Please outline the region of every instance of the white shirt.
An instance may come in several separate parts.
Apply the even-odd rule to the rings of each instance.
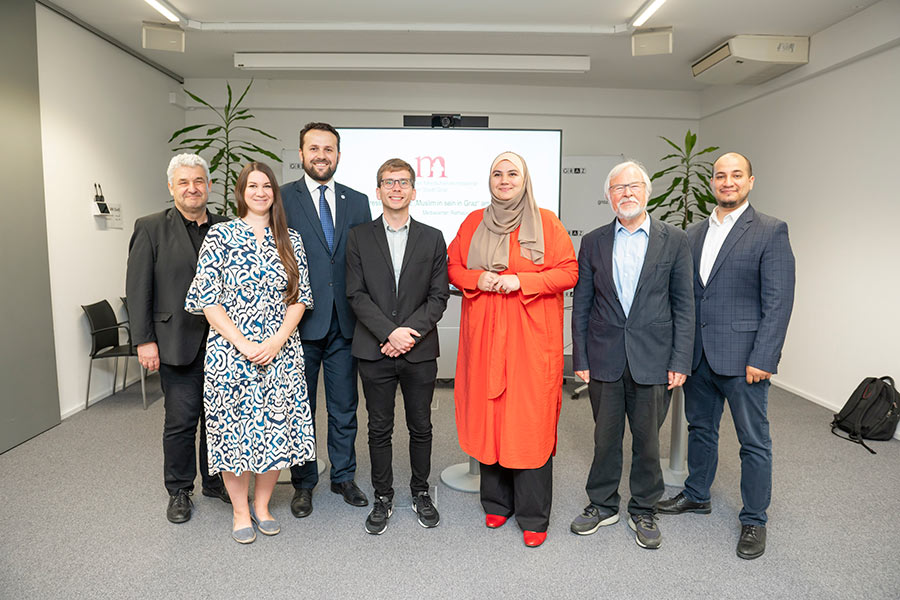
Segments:
[[[319,186],[324,185],[305,174],[304,180],[310,193],[315,208],[321,219],[319,203],[320,195]],[[332,220],[336,219],[335,190],[335,183],[333,179],[326,183],[325,197],[331,212]]]
[[[749,206],[749,202],[745,201],[740,207],[725,216],[721,222],[716,219],[717,209],[713,210],[709,218],[709,226],[702,249],[699,268],[700,281],[705,285],[714,265],[719,252],[724,242],[737,220]]]

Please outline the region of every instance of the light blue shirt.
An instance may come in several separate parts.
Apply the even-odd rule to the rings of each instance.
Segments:
[[[399,279],[408,238],[410,220],[408,216],[405,224],[395,231],[382,216],[382,220],[384,225],[393,268],[397,293],[399,294]]]
[[[614,282],[620,303],[627,319],[630,312],[648,246],[650,230],[650,213],[646,213],[645,220],[632,234],[616,219],[613,253],[613,268]]]

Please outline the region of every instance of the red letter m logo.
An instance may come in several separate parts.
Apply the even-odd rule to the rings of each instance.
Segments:
[[[440,178],[446,178],[446,167],[444,158],[440,156],[435,157],[425,156],[416,157],[417,164],[416,169],[416,177],[421,178],[425,177],[430,178],[434,178],[434,168],[435,164],[439,164],[440,168]],[[422,166],[424,161],[427,161],[428,170],[427,174],[424,174]]]

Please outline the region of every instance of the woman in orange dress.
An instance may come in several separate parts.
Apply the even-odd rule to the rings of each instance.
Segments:
[[[563,364],[563,292],[575,286],[579,270],[571,241],[557,216],[536,206],[525,159],[512,152],[503,152],[493,162],[490,173],[491,205],[468,215],[448,249],[449,281],[463,293],[455,389],[456,418],[461,449],[481,463],[481,499],[489,529],[502,526],[513,513],[523,533],[526,546],[539,546],[546,538],[552,495],[552,456],[555,452],[558,418],[561,404]]]

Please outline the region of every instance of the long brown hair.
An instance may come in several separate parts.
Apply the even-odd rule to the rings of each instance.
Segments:
[[[244,167],[237,179],[235,193],[239,218],[247,216],[248,208],[244,196],[249,176],[252,172],[257,171],[267,176],[272,187],[274,200],[269,211],[269,226],[273,236],[279,256],[287,276],[287,288],[284,295],[284,302],[289,305],[295,303],[299,294],[299,270],[288,231],[285,213],[279,187],[273,171],[267,164],[260,162],[251,162]]]

